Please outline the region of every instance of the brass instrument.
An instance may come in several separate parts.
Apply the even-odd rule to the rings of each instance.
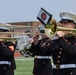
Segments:
[[[15,42],[19,40],[21,38],[9,37],[0,37],[1,40],[2,38],[3,42],[7,42],[5,41],[10,42]]]
[[[16,32],[12,31],[12,29],[17,28],[34,28],[38,26],[26,26],[16,25],[12,25],[0,24],[1,27],[7,27],[11,29],[11,32],[0,32],[1,35],[7,34],[11,34],[9,36],[11,36],[11,37],[0,36],[0,40],[2,43],[7,42],[17,42],[20,38],[21,37],[17,37],[17,38],[13,36],[12,38],[11,33],[12,34],[17,34],[21,35],[19,34],[24,35],[30,34],[28,35],[33,35],[35,33],[28,33]],[[27,57],[31,55],[31,52],[30,54],[29,50],[31,46],[31,44],[29,43],[23,42],[21,46],[20,44],[20,49],[19,50],[21,54],[25,57]],[[26,39],[25,38],[25,40],[26,40]],[[20,42],[21,42],[21,41],[20,40]],[[16,46],[17,48],[17,45]]]
[[[68,35],[72,35],[76,36],[76,32],[75,34],[76,30],[76,29],[71,28],[67,28],[58,26],[58,24],[55,19],[52,18],[48,24],[46,24],[45,28],[45,32],[48,37],[53,37],[56,33],[58,31],[72,31],[68,33],[70,34]],[[66,35],[67,35],[67,34],[66,33]]]
[[[52,18],[48,24],[46,24],[45,29],[45,34],[49,37],[53,37],[56,33],[58,31],[72,31],[70,33],[71,35],[75,35],[76,37],[76,33],[73,32],[76,32],[76,29],[68,28],[63,27],[59,27],[57,21],[56,23],[55,19]],[[21,54],[25,57],[31,56],[32,54],[29,50],[31,46],[31,43],[27,42],[28,43],[25,43],[21,45],[21,49],[19,50]],[[1,33],[4,34],[20,34],[25,35],[30,34],[28,35],[33,35],[35,33],[27,33],[13,32],[0,32],[1,35]],[[16,41],[20,39],[20,38],[6,37],[0,37],[0,39],[5,39],[7,41]],[[22,28],[26,27],[24,28],[29,27],[34,27],[32,26],[20,26],[20,27],[13,25],[15,26],[11,25],[14,27],[14,26],[18,28],[24,27]],[[43,33],[38,34],[41,35],[43,35]],[[35,27],[37,27],[36,25]],[[3,26],[3,25],[2,24],[2,26]]]
[[[20,49],[20,53],[25,57],[28,57],[33,55],[29,50],[31,47],[31,43],[27,42],[27,43],[22,44]]]
[[[45,28],[45,32],[48,37],[53,37],[56,33],[58,31],[70,31],[72,32],[68,34],[75,35],[76,37],[75,31],[76,33],[76,29],[68,28],[63,27],[59,27],[58,24],[55,19],[52,18],[48,24],[46,24]],[[14,25],[10,25],[6,26],[6,24],[0,24],[0,26],[4,27],[2,26],[7,27],[11,27],[9,26],[16,28],[34,28],[35,27],[36,28],[38,26],[28,26]],[[25,35],[30,34],[28,35],[33,35],[35,33],[27,33],[13,32],[0,32],[0,34],[20,34]],[[11,37],[13,38],[9,37],[10,39],[7,40],[13,40],[18,39],[16,40],[20,39],[18,38],[19,39],[15,38]],[[39,35],[43,35],[41,32]],[[6,37],[5,39],[7,39]],[[4,37],[3,36],[3,38],[4,38]]]
[[[0,32],[0,34],[17,34],[28,35],[26,34],[32,35],[36,33],[27,33],[15,32]],[[43,35],[43,33],[39,33],[39,35]]]
[[[27,35],[27,34],[32,35],[34,33],[28,33],[16,32],[12,31],[12,30],[16,28],[34,28],[38,26],[27,26],[17,25],[13,25],[5,23],[1,23],[0,26],[1,27],[6,27],[10,29],[11,31],[11,32],[0,32],[0,34],[11,34],[9,35],[13,34],[12,36],[14,37],[1,37],[0,35],[0,39],[4,40],[5,41],[17,41],[21,38],[16,38],[13,36],[14,34],[18,34]]]
[[[34,28],[38,26],[28,26],[16,25],[10,25],[1,23],[0,26],[4,27],[8,27],[17,28]]]

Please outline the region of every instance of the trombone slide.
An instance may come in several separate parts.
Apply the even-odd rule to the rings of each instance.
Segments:
[[[29,35],[27,34],[32,35],[36,33],[27,33],[15,32],[0,32],[0,34],[18,34],[27,35]],[[45,33],[39,33],[39,35],[43,35]]]
[[[0,37],[0,39],[3,39],[5,41],[14,41],[14,42],[19,40],[21,38],[9,37]]]

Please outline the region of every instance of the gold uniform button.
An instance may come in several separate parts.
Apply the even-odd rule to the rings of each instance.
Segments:
[[[51,49],[54,50],[54,49],[55,48]]]
[[[61,52],[58,53],[61,54]]]
[[[69,42],[68,44],[70,44]]]
[[[60,56],[57,57],[60,58]]]
[[[59,49],[62,50],[62,48]]]
[[[69,74],[74,74],[72,72]]]
[[[6,67],[3,68],[6,69]]]
[[[60,62],[59,60],[58,63]]]

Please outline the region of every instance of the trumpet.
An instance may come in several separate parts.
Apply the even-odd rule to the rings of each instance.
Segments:
[[[48,37],[53,37],[56,33],[58,31],[70,31],[69,34],[70,35],[65,34],[68,36],[71,35],[72,36],[76,36],[76,32],[75,34],[76,30],[76,29],[71,28],[67,28],[58,26],[58,24],[55,19],[52,18],[49,23],[45,25],[45,32]]]

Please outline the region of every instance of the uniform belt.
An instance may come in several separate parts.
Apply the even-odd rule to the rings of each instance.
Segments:
[[[53,68],[57,69],[61,69],[70,68],[76,68],[76,64],[65,64],[61,65],[53,65]]]
[[[7,64],[7,65],[11,65],[11,62],[7,61],[0,61],[0,65]]]
[[[42,59],[50,59],[50,56],[35,56],[35,58]]]

